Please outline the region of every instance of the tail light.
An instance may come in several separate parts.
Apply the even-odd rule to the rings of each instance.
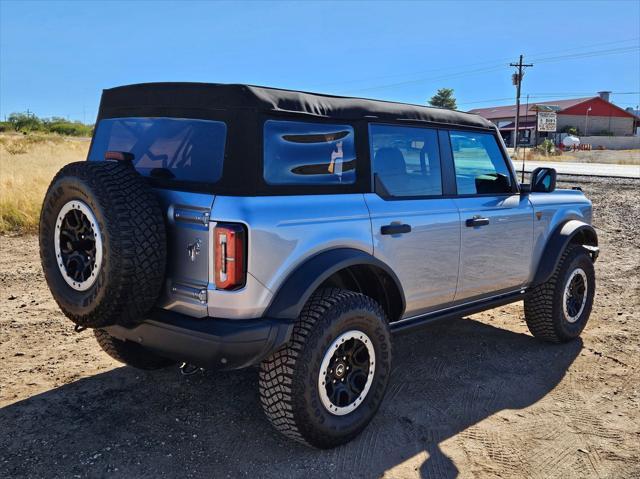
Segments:
[[[218,223],[214,231],[215,253],[215,283],[217,289],[230,290],[237,289],[245,285],[246,277],[246,235],[245,228],[239,224],[234,224]]]

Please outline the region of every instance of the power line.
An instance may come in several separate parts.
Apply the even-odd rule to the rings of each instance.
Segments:
[[[535,59],[536,63],[544,63],[560,61],[577,58],[585,58],[597,56],[606,56],[615,54],[635,52],[640,50],[640,46],[634,46],[632,47],[626,47],[614,49],[599,50],[595,51],[578,53],[545,58]]]
[[[508,67],[506,65],[501,64],[495,66],[463,71],[440,76],[421,78],[399,82],[385,84],[358,89],[349,91],[356,92],[361,92],[384,89],[412,84],[421,83],[428,81],[451,79],[481,73],[486,73],[498,71]],[[601,50],[554,57],[549,57],[536,60],[536,63],[545,63],[561,61],[568,61],[574,59],[599,56],[603,56],[640,51],[640,47],[626,47],[621,49],[615,49]]]
[[[421,75],[427,73],[451,70],[460,67],[458,65],[454,66],[434,68],[426,70],[385,75],[351,80],[340,82],[325,83],[317,85],[317,87],[338,86],[352,84],[364,81],[379,80],[390,78],[405,77],[410,76]],[[640,37],[629,38],[629,39],[595,43],[567,48],[560,50],[555,49],[541,52],[535,52],[531,54],[535,61],[535,56],[551,54],[560,52],[564,53],[589,48],[640,41]],[[487,68],[504,66],[504,62],[508,61],[511,57],[505,57],[496,59],[461,65],[462,68],[475,67],[483,66]]]
[[[531,98],[536,98],[540,99],[549,98],[556,98],[566,96],[574,96],[578,97],[583,96],[597,96],[590,92],[566,92],[562,93],[532,93],[527,95]],[[467,105],[484,103],[500,101],[512,100],[512,97],[503,97],[501,98],[497,98],[481,100],[477,100],[466,102],[458,102],[458,104],[463,105]],[[623,95],[633,95],[640,94],[640,92],[612,92],[610,93],[612,96]]]

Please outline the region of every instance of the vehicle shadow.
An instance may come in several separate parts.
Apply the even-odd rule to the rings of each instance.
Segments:
[[[459,472],[451,459],[440,450],[441,443],[501,410],[524,408],[538,401],[557,385],[582,348],[581,341],[556,346],[544,344],[530,337],[464,318],[426,327],[420,331],[394,338],[394,371],[385,401],[375,419],[359,438],[345,446],[327,451],[311,450],[283,438],[273,431],[261,411],[256,386],[257,370],[205,374],[182,378],[174,368],[156,372],[143,372],[124,367],[86,378],[4,407],[0,412],[0,477],[240,477],[378,477],[387,470],[419,454],[425,456],[418,472],[423,478],[456,477]]]

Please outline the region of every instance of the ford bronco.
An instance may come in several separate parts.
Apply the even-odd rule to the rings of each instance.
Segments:
[[[585,327],[592,308],[595,287],[594,266],[599,244],[591,223],[592,205],[579,190],[556,190],[556,171],[544,167],[533,172],[529,184],[520,184],[496,126],[476,115],[421,106],[241,85],[154,82],[104,90],[87,161],[68,164],[55,176],[46,194],[40,221],[40,252],[46,280],[58,305],[79,331],[91,327],[99,345],[110,357],[136,368],[153,369],[181,362],[186,371],[201,368],[223,370],[259,366],[260,400],[272,426],[290,438],[321,449],[349,442],[365,428],[382,402],[391,371],[392,333],[522,300],[530,333],[544,341],[563,342],[576,338]]]

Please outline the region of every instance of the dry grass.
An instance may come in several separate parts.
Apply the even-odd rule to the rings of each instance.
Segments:
[[[68,138],[50,135],[0,135],[0,234],[37,232],[40,210],[44,196],[51,180],[61,167],[69,162],[85,160],[90,142],[86,139]]]

